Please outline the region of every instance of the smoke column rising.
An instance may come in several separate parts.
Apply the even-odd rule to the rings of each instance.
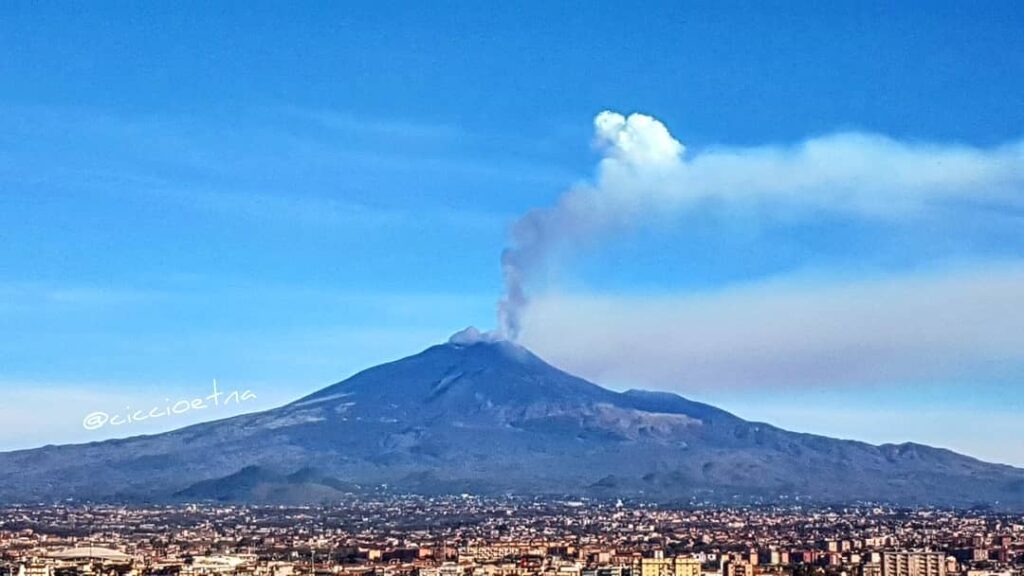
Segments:
[[[985,149],[955,144],[903,142],[877,134],[840,133],[805,140],[790,146],[764,146],[748,148],[714,148],[684,160],[684,148],[657,119],[640,114],[623,115],[605,111],[594,119],[595,144],[602,154],[594,179],[566,190],[554,206],[530,211],[513,225],[510,244],[501,255],[505,292],[499,304],[499,335],[515,341],[522,328],[522,317],[528,302],[525,284],[551,261],[557,249],[578,249],[583,242],[643,224],[657,215],[678,213],[702,199],[715,198],[730,209],[743,210],[769,206],[793,217],[812,218],[824,211],[865,219],[907,223],[919,215],[949,217],[948,206],[996,206],[1010,214],[1024,213],[1024,139]]]
[[[554,207],[531,210],[513,225],[511,245],[503,251],[501,261],[505,292],[499,303],[498,312],[499,330],[504,337],[514,341],[520,334],[522,313],[528,302],[524,284],[533,272],[545,264],[555,249],[614,228],[627,225],[646,208],[661,203],[657,192],[666,188],[657,184],[682,167],[683,145],[674,139],[663,124],[650,116],[635,113],[627,117],[614,112],[603,111],[594,118],[595,144],[603,153],[595,183],[575,186],[562,195]]]

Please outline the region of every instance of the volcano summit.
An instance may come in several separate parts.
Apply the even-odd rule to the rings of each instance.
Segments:
[[[167,433],[79,445],[52,446],[0,454],[0,502],[53,501],[68,498],[99,501],[154,502],[209,500],[245,502],[320,502],[383,485],[404,492],[636,497],[677,501],[794,500],[813,502],[875,501],[910,505],[925,504],[967,506],[979,504],[1024,508],[1024,470],[984,462],[945,450],[914,444],[876,445],[786,431],[767,424],[746,421],[722,410],[672,394],[640,391],[614,392],[557,369],[516,344],[469,330],[418,354],[369,369],[277,409],[191,426]]]

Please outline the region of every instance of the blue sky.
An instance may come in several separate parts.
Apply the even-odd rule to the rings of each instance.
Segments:
[[[572,186],[626,192],[598,164],[616,154],[595,144],[594,116],[603,110],[651,115],[684,144],[688,182],[708,195],[587,238],[568,238],[529,280],[533,305],[522,340],[558,364],[612,386],[665,388],[790,428],[880,442],[910,440],[952,447],[985,458],[1024,465],[1024,424],[1016,423],[1024,361],[1014,333],[1024,331],[1014,298],[1024,263],[1021,140],[1024,135],[1024,7],[1014,2],[693,3],[462,3],[136,4],[8,4],[0,8],[0,386],[5,395],[0,448],[18,448],[161,429],[82,430],[84,413],[206,394],[211,379],[258,394],[246,408],[268,407],[340,379],[363,367],[418,351],[470,323],[491,328],[502,285],[499,257],[517,220],[532,209],[553,206]],[[735,183],[719,167],[726,159],[742,173],[803,176],[820,164],[850,168],[789,192]],[[652,370],[626,359],[636,347],[664,369]],[[874,179],[906,169],[921,177]],[[932,174],[936,164],[964,168]]]

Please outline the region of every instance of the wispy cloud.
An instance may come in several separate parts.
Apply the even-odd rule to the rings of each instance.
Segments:
[[[165,302],[172,298],[172,292],[165,290],[96,284],[17,282],[0,282],[0,315],[16,312],[36,312],[47,310],[55,313],[64,312],[73,309],[107,309],[127,306]]]
[[[439,224],[479,226],[480,221],[500,232],[509,216],[492,212],[488,203],[450,202],[451,188],[499,188],[562,181],[570,177],[565,170],[542,161],[505,154],[483,154],[472,142],[489,140],[448,125],[365,117],[350,112],[319,109],[280,108],[239,111],[237,117],[212,119],[186,116],[127,116],[86,109],[7,106],[0,116],[0,139],[11,145],[0,158],[0,180],[12,194],[66,193],[129,196],[183,203],[199,209],[284,222],[394,226],[401,220],[433,219]]]
[[[317,123],[325,128],[343,133],[382,138],[388,141],[416,142],[435,145],[476,138],[457,125],[387,118],[376,118],[333,109],[315,108],[304,108],[293,106],[285,106],[266,110],[268,115],[282,115],[288,118]]]
[[[964,383],[1011,377],[1024,369],[1024,311],[1019,302],[1024,290],[1024,264],[1008,265],[845,282],[776,281],[699,294],[626,296],[553,292],[537,297],[527,310],[524,342],[563,368],[605,382],[684,391],[728,387],[779,389],[784,387],[903,383],[926,380]]]

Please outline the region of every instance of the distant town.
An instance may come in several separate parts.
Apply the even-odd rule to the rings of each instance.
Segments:
[[[446,497],[383,496],[369,500],[362,498],[316,507],[205,505],[142,507],[103,505],[16,506],[0,509],[0,576],[148,576],[239,575],[254,576],[1019,576],[1024,574],[1024,515],[982,510],[900,509],[883,506],[820,508],[790,507],[701,507],[673,508],[635,502],[559,501],[509,498],[485,499],[466,495]]]

